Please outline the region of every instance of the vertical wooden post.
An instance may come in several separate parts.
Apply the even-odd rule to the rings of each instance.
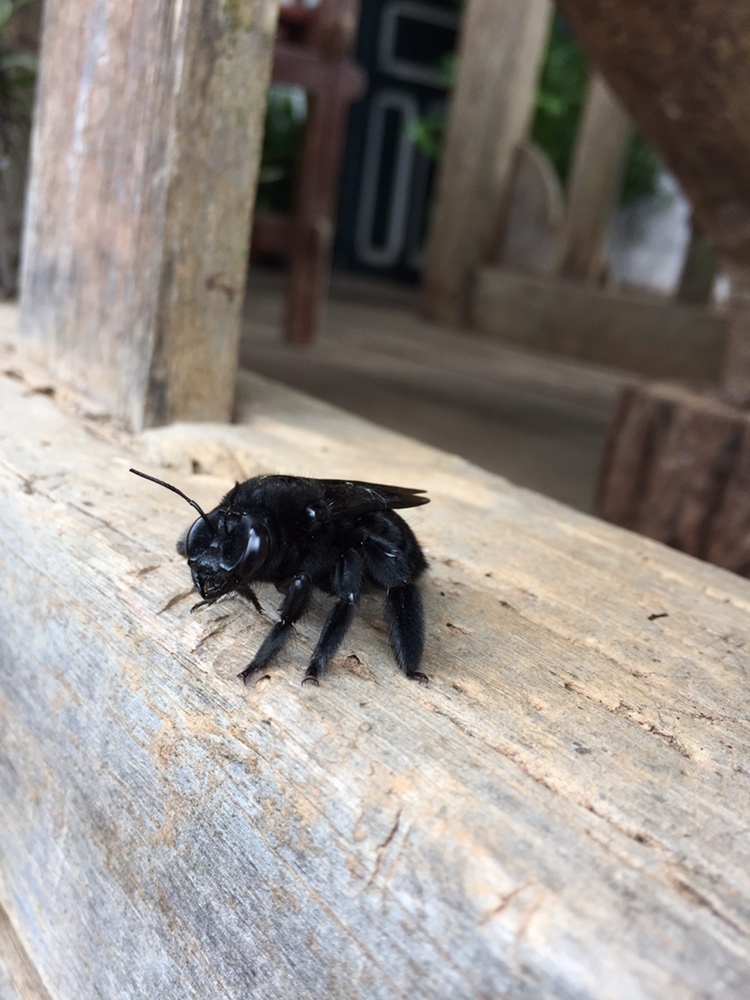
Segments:
[[[691,231],[675,296],[678,301],[697,304],[705,304],[711,301],[718,267],[716,254],[711,244],[707,241],[694,219],[691,219]]]
[[[25,337],[55,373],[96,397],[134,428],[180,419],[227,419],[232,407],[249,236],[277,11],[276,0],[181,0],[47,0],[22,267],[21,323]]]
[[[729,317],[729,331],[723,376],[723,381],[729,398],[745,406],[750,395],[750,268],[729,266],[730,286]]]
[[[566,218],[563,233],[561,273],[567,277],[584,280],[597,280],[603,271],[605,245],[611,221],[619,196],[626,153],[632,132],[630,120],[613,94],[600,76],[592,74],[578,132],[573,163],[567,187]]]
[[[484,260],[495,237],[517,145],[526,137],[551,20],[550,0],[469,0],[464,11],[457,78],[451,103],[446,137],[426,253],[424,279],[424,306],[429,315],[446,323],[460,323],[467,318],[471,283],[479,264]]]
[[[364,74],[353,61],[352,54],[356,44],[360,10],[359,0],[323,0],[318,7],[312,42],[315,62],[315,86],[308,90],[308,117],[299,169],[295,210],[293,216],[285,316],[285,336],[290,343],[312,344],[320,328],[329,284],[335,217],[347,121],[351,103],[363,94],[366,86]]]

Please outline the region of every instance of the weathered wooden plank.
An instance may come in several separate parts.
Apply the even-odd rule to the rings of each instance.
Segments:
[[[12,356],[5,359],[0,395],[6,431],[0,439],[0,570],[6,585],[0,608],[0,696],[2,700],[0,900],[52,996],[496,997],[647,998],[745,997],[750,966],[750,843],[744,833],[750,802],[749,582],[516,488],[463,462],[249,376],[240,379],[239,426],[181,425],[127,437]],[[229,601],[194,616],[187,571],[172,545],[191,514],[180,500],[127,474],[135,462],[178,483],[207,506],[234,480],[263,469],[392,480],[429,489],[433,504],[408,514],[432,561],[424,589],[429,623],[426,688],[411,684],[392,667],[376,597],[369,599],[320,689],[301,688],[302,671],[321,624],[320,606],[300,625],[298,645],[257,686],[245,688],[234,677],[268,626],[247,606]],[[260,594],[271,617],[279,595]]]
[[[549,0],[527,0],[522,5],[512,0],[470,0],[463,13],[457,78],[451,98],[449,116],[426,249],[423,283],[425,309],[432,318],[454,324],[465,322],[469,308],[470,287],[477,269],[490,252],[499,235],[502,210],[518,144],[525,139],[533,109],[538,75],[552,16]]]
[[[0,908],[0,995],[5,1000],[52,1000],[40,978],[37,971],[23,947],[5,911]]]
[[[480,268],[473,304],[474,320],[477,330],[505,341],[539,350],[556,352],[632,371],[655,378],[689,378],[705,383],[720,380],[728,337],[728,319],[722,311],[667,300],[662,297],[586,286],[579,282],[548,278],[497,267]]]
[[[250,227],[277,10],[276,0],[242,0],[236,3],[158,0],[82,0],[74,5],[51,0],[46,5],[22,273],[22,325],[29,342],[59,376],[85,389],[134,427],[181,419],[228,419],[232,407]]]

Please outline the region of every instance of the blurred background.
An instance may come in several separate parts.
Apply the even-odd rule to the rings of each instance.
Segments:
[[[465,29],[463,5],[449,0],[322,0],[317,4],[281,4],[253,230],[241,359],[244,366],[439,447],[582,510],[594,511],[608,423],[622,389],[646,379],[679,378],[701,388],[718,383],[725,346],[727,285],[710,246],[694,225],[688,200],[598,75],[592,71],[564,16],[546,0],[520,5],[498,28],[496,46],[517,45],[520,56],[479,87],[473,104],[456,91],[462,66],[472,61],[476,35]],[[0,284],[6,298],[16,294],[29,137],[42,13],[42,0],[1,0],[0,5]],[[471,143],[454,134],[451,173],[456,176],[456,156],[466,156],[466,189],[442,194],[456,216],[453,222],[432,220],[446,148],[452,149],[447,114],[455,98],[463,125],[476,113]],[[498,158],[496,184],[501,202],[481,188],[490,158]],[[446,261],[427,240],[433,222],[433,241],[454,255]]]

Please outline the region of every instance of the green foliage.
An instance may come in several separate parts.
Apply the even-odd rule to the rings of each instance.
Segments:
[[[541,76],[531,137],[546,152],[563,184],[567,180],[575,145],[577,126],[586,96],[588,77],[587,61],[577,42],[558,16],[554,20],[548,52]],[[661,167],[658,157],[639,134],[635,133],[632,138],[625,167],[620,202],[625,203],[654,192]]]
[[[286,211],[292,205],[296,167],[306,116],[304,94],[289,88],[273,85],[269,91],[257,200],[257,208],[267,211]]]
[[[638,198],[656,193],[658,177],[662,169],[662,165],[658,156],[646,142],[640,134],[636,132],[632,137],[621,190],[620,199],[621,203],[625,204]]]
[[[560,17],[555,16],[547,56],[542,70],[531,132],[533,140],[549,157],[562,183],[567,180],[575,145],[576,133],[588,86],[588,65],[582,51]],[[632,139],[625,168],[621,196],[622,204],[654,191],[660,169],[660,160],[637,132]],[[409,128],[409,136],[425,154],[436,160],[440,158],[445,134],[445,119],[439,114],[425,115]],[[442,67],[445,84],[449,88],[453,86],[456,70],[456,58],[452,56],[445,59]]]
[[[433,112],[418,119],[407,126],[408,135],[414,143],[425,155],[434,160],[439,160],[442,152],[446,122],[444,114]]]
[[[12,15],[14,11],[14,5],[13,0],[0,0],[0,32],[4,28]]]
[[[33,99],[38,67],[38,59],[31,52],[12,49],[4,32],[16,11],[32,0],[0,0],[0,131],[17,124],[26,125],[30,123],[33,105]]]
[[[442,153],[446,123],[445,114],[434,112],[418,119],[408,125],[407,130],[409,136],[416,146],[431,159],[439,160]],[[457,68],[457,56],[453,52],[443,57],[440,64],[440,75],[443,84],[449,92],[454,85]]]
[[[554,21],[548,53],[542,70],[531,132],[532,140],[546,152],[563,184],[567,179],[574,147],[577,126],[585,98],[588,79],[587,64],[582,52],[572,36],[564,28],[557,16]]]

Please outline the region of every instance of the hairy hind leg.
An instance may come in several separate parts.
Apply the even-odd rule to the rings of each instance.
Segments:
[[[425,683],[429,679],[425,674],[417,670],[423,653],[425,637],[425,627],[422,600],[420,592],[414,583],[405,583],[390,588],[386,591],[385,604],[385,615],[392,647],[398,664],[409,678]]]

